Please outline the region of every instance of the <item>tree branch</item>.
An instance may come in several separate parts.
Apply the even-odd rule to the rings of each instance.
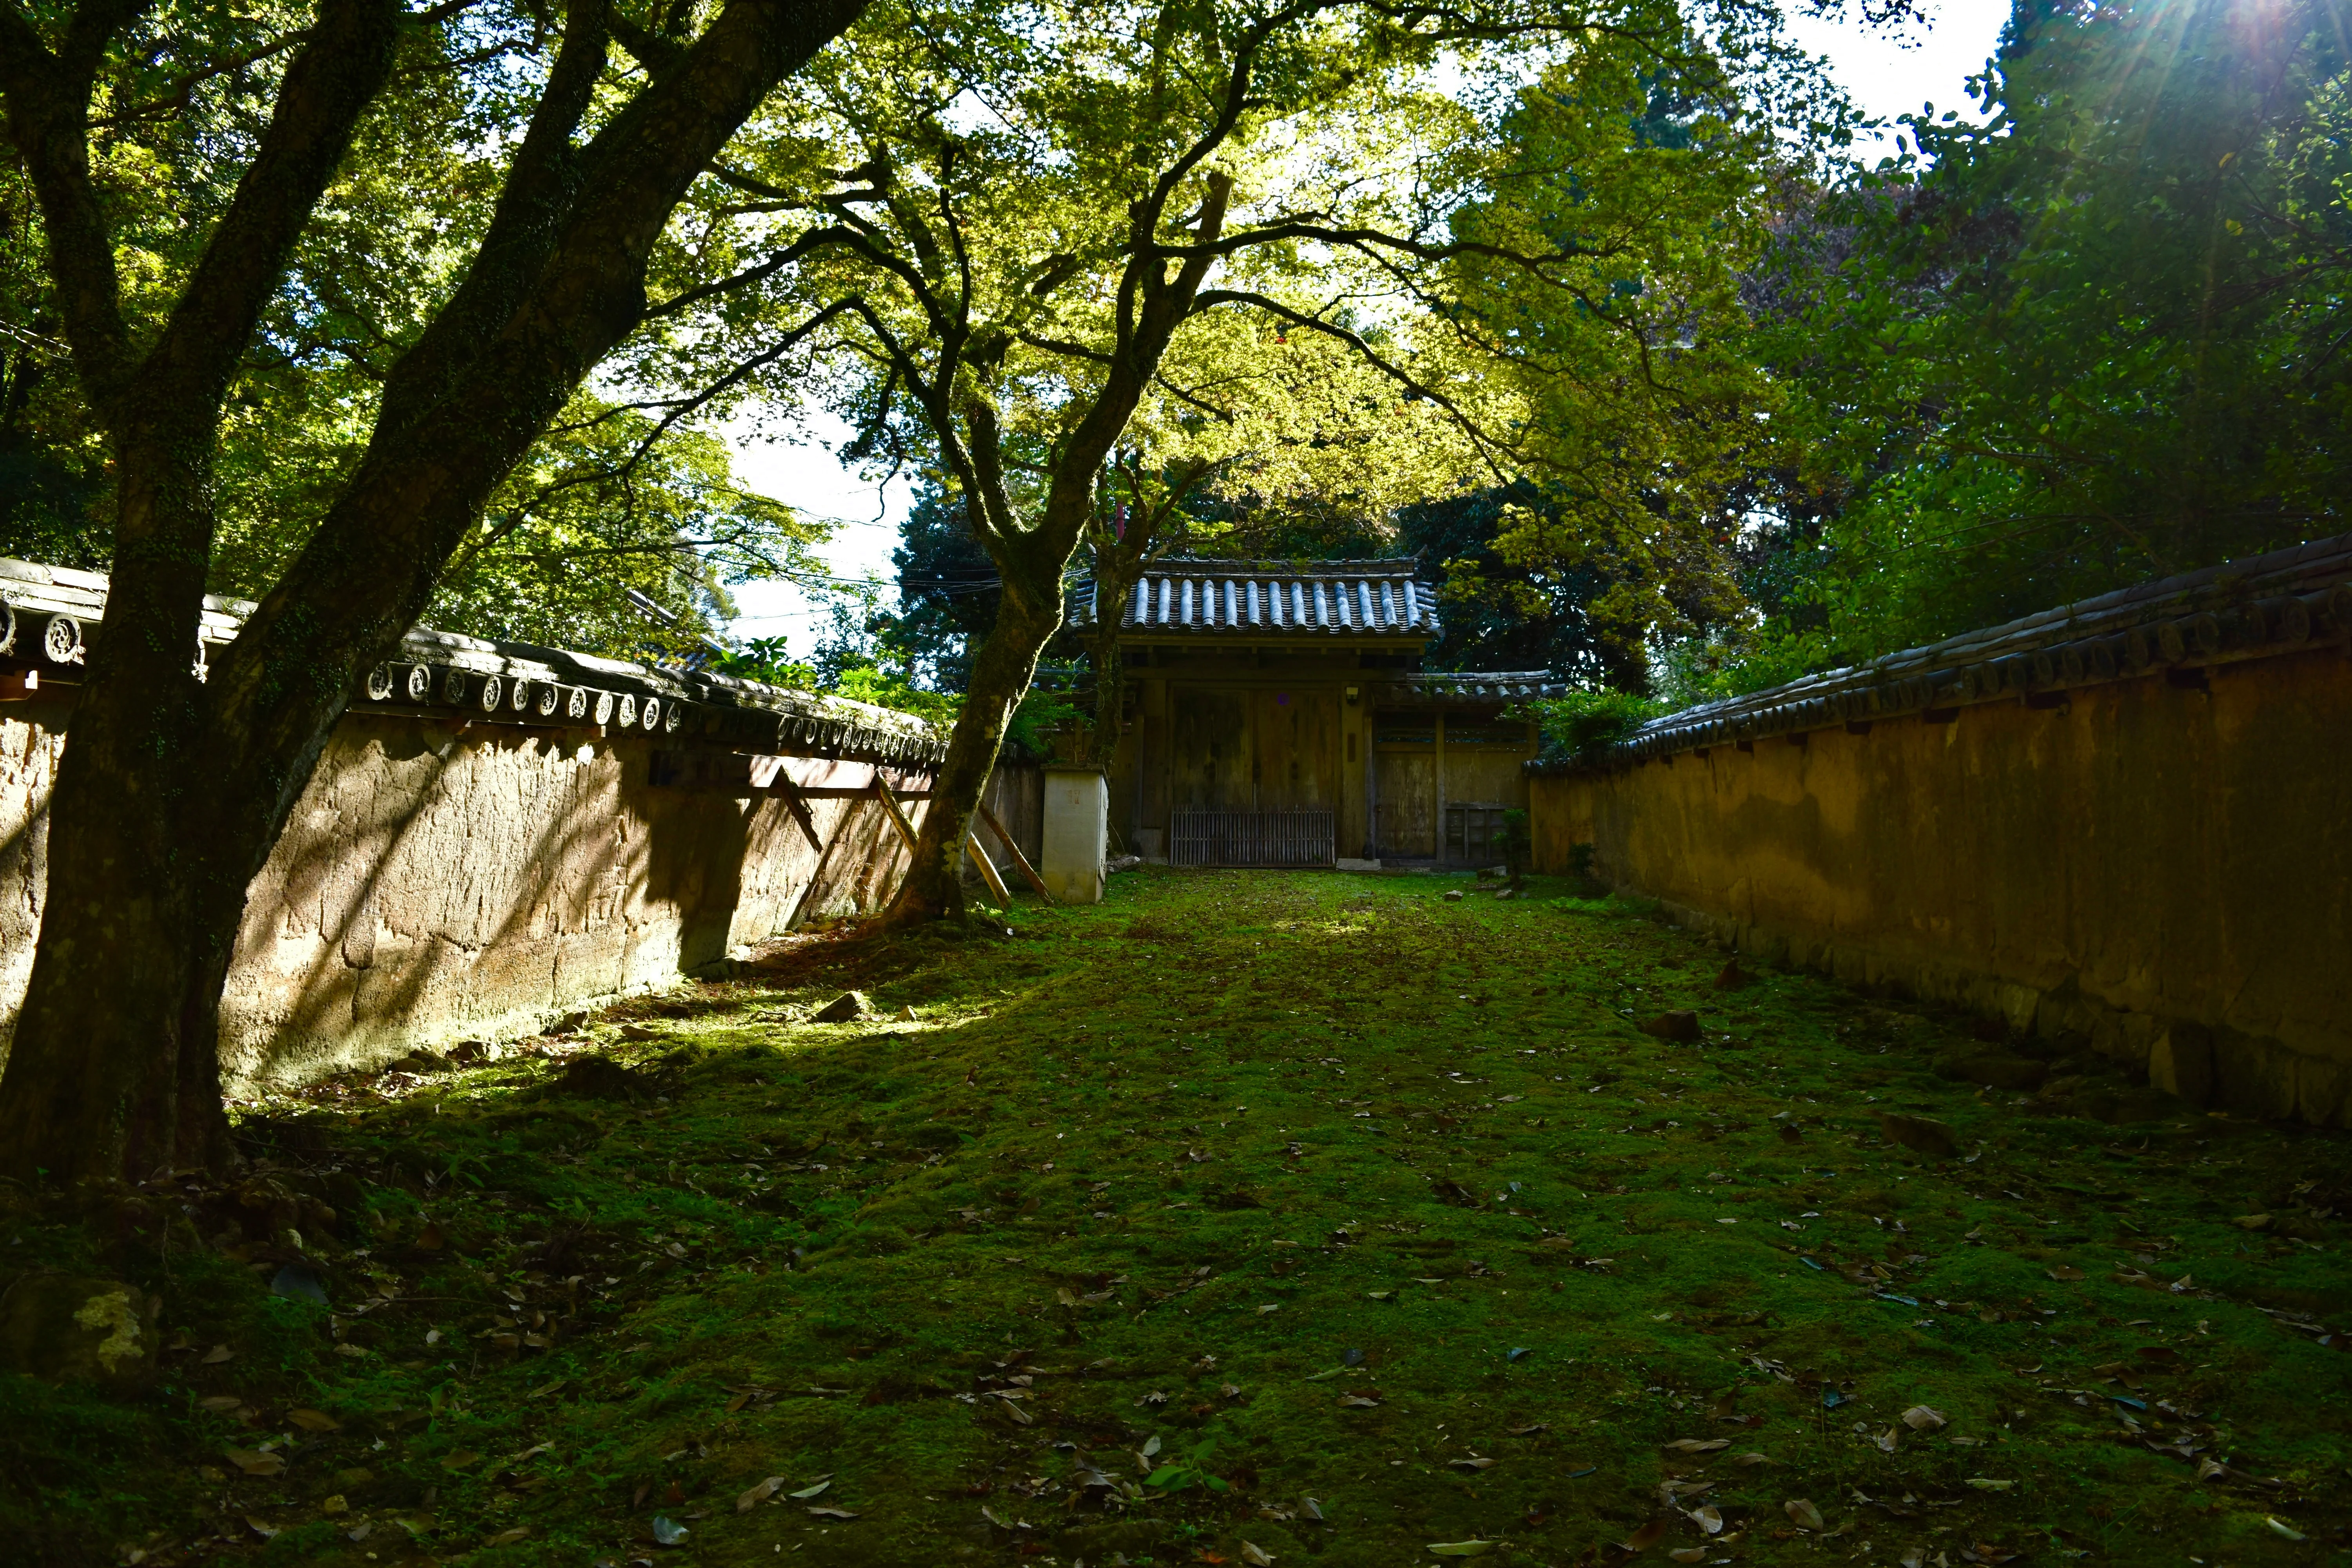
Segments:
[[[1429,399],[1442,408],[1472,440],[1498,483],[1508,483],[1508,476],[1492,453],[1510,451],[1509,447],[1490,435],[1444,394],[1425,384],[1380,353],[1358,333],[1298,310],[1265,296],[1241,290],[1214,290],[1200,293],[1193,304],[1201,312],[1228,303],[1261,310],[1301,330],[1320,333],[1342,342],[1413,397]]]
[[[5,94],[9,135],[25,161],[42,210],[50,272],[58,289],[57,304],[85,394],[103,418],[113,407],[116,392],[128,374],[128,330],[121,314],[119,281],[110,235],[89,174],[88,108],[98,68],[114,35],[145,10],[152,0],[91,0],[74,10],[58,52],[52,55],[24,12],[12,4],[0,9],[0,91]]]
[[[528,292],[562,234],[561,219],[576,203],[580,153],[572,142],[606,66],[611,0],[576,0],[568,12],[564,38],[464,282],[400,362],[388,383],[376,424],[379,437],[408,428],[484,350]]]

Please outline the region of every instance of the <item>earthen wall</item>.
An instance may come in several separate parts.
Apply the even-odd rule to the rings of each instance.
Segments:
[[[1633,764],[1531,779],[1531,824],[1538,868],[1565,872],[1589,843],[1594,874],[1747,952],[1991,1014],[2021,1030],[2076,1037],[2146,1070],[2158,1086],[2202,1103],[2342,1126],[2352,1117],[2352,657],[2331,646],[2210,669],[2200,685],[2157,675],[2084,687],[2053,706],[2010,700],[1710,746]]]

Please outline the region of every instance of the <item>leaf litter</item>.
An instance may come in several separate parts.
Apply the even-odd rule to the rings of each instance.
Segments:
[[[13,1538],[149,1539],[144,1563],[258,1553],[257,1528],[454,1556],[493,1544],[625,1561],[663,1545],[764,1562],[822,1531],[831,1562],[942,1561],[982,1525],[1006,1552],[1105,1562],[1313,1556],[1591,1553],[1836,1533],[1790,1494],[1873,1499],[1842,1531],[1951,1524],[1971,1542],[2055,1538],[2128,1556],[2140,1528],[2208,1560],[2244,1535],[2326,1539],[2347,1524],[2328,1410],[2341,1406],[2343,1136],[2172,1111],[2103,1120],[2134,1089],[2075,1044],[2010,1039],[2072,1088],[2014,1105],[1965,1092],[1937,1064],[1981,1047],[1976,1022],[1748,963],[1736,990],[1706,984],[1723,960],[1635,906],[1559,897],[1442,905],[1409,879],[1336,919],[1360,878],[1134,874],[1097,910],[1015,910],[1011,941],[797,937],[725,981],[618,1005],[558,1042],[400,1085],[361,1076],[239,1109],[236,1132],[258,1180],[337,1213],[310,1258],[272,1256],[268,1236],[155,1262],[175,1404],[102,1415],[136,1435],[74,1447],[102,1409],[92,1392],[16,1390],[15,1428],[84,1458],[17,1508]],[[914,1021],[882,1037],[803,1022],[852,988]],[[1642,1034],[1614,999],[1624,984],[1703,1023],[1698,1043]],[[71,1231],[35,1217],[16,1232],[47,1267],[86,1266]],[[564,1063],[593,1057],[628,1074],[628,1095],[574,1092]],[[1192,933],[1182,966],[1125,930],[1144,917]],[[1380,1367],[1378,1389],[1341,1382],[1340,1346]],[[52,1455],[0,1447],[0,1473],[35,1474]],[[267,1289],[296,1260],[327,1298]],[[1739,1442],[1693,1435],[1702,1421],[1748,1427]]]

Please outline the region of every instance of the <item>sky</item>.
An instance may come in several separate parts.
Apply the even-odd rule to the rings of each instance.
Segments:
[[[1938,114],[1950,108],[1974,117],[1964,81],[1983,69],[2010,12],[2009,0],[1927,0],[1927,23],[1886,34],[1855,23],[1797,16],[1791,29],[1801,45],[1828,58],[1832,74],[1866,115],[1889,120],[1932,103]],[[803,420],[798,441],[762,439],[749,418],[731,427],[738,482],[809,515],[838,521],[832,541],[821,550],[838,578],[893,577],[890,556],[913,487],[904,479],[883,485],[879,476],[846,473],[830,454],[848,436],[846,426],[820,414]],[[736,590],[739,615],[731,628],[738,638],[784,637],[793,656],[805,658],[828,619],[824,599],[786,584],[761,583]]]

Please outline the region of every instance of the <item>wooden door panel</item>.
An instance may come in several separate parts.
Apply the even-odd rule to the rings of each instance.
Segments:
[[[1381,752],[1375,755],[1378,855],[1429,858],[1436,853],[1435,784],[1435,757],[1432,752]]]
[[[1257,768],[1257,807],[1263,811],[1336,806],[1339,799],[1339,726],[1336,694],[1325,691],[1276,689],[1255,693],[1254,705]]]
[[[1172,710],[1169,772],[1171,806],[1246,810],[1254,806],[1255,761],[1248,706],[1242,693],[1211,688],[1176,686],[1169,691]]]

